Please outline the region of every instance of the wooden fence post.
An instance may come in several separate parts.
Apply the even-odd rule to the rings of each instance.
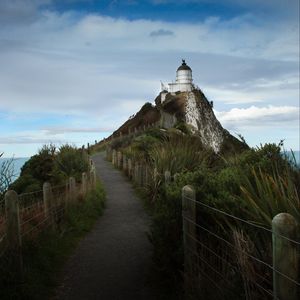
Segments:
[[[165,179],[165,183],[168,184],[171,182],[171,175],[170,171],[165,171],[164,175]]]
[[[19,277],[20,280],[22,280],[23,274],[22,246],[20,223],[19,209],[18,196],[16,192],[12,190],[8,190],[5,195],[5,204],[6,226],[6,231],[8,246],[9,250],[13,260],[13,266],[14,270]]]
[[[97,181],[97,176],[95,167],[91,170],[91,174],[92,182],[91,180],[92,186],[91,184],[93,190],[94,188],[95,190]]]
[[[117,154],[117,167],[120,169],[122,166],[122,152],[118,151]]]
[[[82,173],[82,178],[81,189],[82,197],[84,198],[87,192],[87,176],[85,172]]]
[[[197,240],[196,231],[196,205],[195,200],[196,202],[196,197],[194,188],[190,185],[187,185],[182,188],[182,201],[183,235],[184,261],[184,270],[185,278],[192,274],[193,266],[193,256],[197,253],[197,249],[196,238]]]
[[[44,211],[45,217],[49,219],[52,229],[56,228],[55,227],[54,209],[55,209],[53,193],[52,192],[51,184],[48,182],[44,182],[43,187],[43,193]]]
[[[113,149],[112,154],[112,163],[115,167],[116,165],[116,151],[117,150]]]
[[[297,233],[298,225],[294,217],[287,213],[280,213],[273,218],[272,223],[272,227],[273,235],[272,233],[273,251],[273,279],[274,299],[289,300],[295,300],[299,299],[299,289],[296,284],[287,278],[276,272],[277,271],[287,276],[293,280],[299,283],[299,254],[297,250],[297,245],[287,239],[296,240],[297,238]]]
[[[106,158],[108,161],[112,161],[112,150],[110,146],[106,146]]]

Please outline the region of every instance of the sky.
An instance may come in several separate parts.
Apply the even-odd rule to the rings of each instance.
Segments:
[[[146,102],[153,102],[160,91],[160,81],[167,83],[175,80],[176,71],[183,57],[192,69],[194,81],[214,104],[214,111],[221,124],[234,135],[241,134],[250,146],[254,147],[267,142],[279,143],[283,138],[286,149],[299,150],[299,0],[151,0],[138,1],[132,0],[0,0],[0,153],[4,152],[4,157],[25,157],[33,155],[46,143],[62,144],[68,143],[80,146],[108,136],[120,126]]]

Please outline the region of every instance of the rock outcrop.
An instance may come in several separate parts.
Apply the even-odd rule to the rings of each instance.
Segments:
[[[149,103],[146,103],[137,114],[133,116],[120,127],[113,135],[117,135],[129,133],[134,131],[134,128],[144,128],[151,124],[156,123],[159,127],[168,129],[184,124],[192,134],[199,136],[203,144],[212,149],[216,153],[223,152],[227,150],[231,150],[235,151],[247,147],[246,145],[234,137],[225,129],[222,126],[215,116],[212,107],[212,102],[209,102],[201,90],[195,89],[189,92],[178,92],[174,93],[162,92],[155,98],[155,107]]]

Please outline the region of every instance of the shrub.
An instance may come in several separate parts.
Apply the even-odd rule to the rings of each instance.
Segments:
[[[54,145],[50,144],[51,145],[45,145],[39,150],[37,154],[31,157],[22,167],[20,177],[9,187],[19,193],[30,192],[42,189],[43,183],[47,181],[52,183],[54,185],[60,184],[65,182],[66,178],[73,176],[80,182],[82,172],[88,171],[88,162],[86,153],[70,145],[64,145],[57,149]]]
[[[159,173],[163,173],[164,171],[169,170],[173,174],[181,172],[194,170],[203,164],[205,164],[212,153],[211,151],[204,148],[199,138],[195,137],[176,134],[171,134],[170,136],[165,138],[165,140],[155,145],[149,154],[153,167],[157,169]]]
[[[57,174],[62,174],[65,179],[71,177],[75,177],[77,181],[81,181],[81,173],[88,171],[88,161],[86,153],[81,150],[77,149],[70,145],[67,144],[60,147],[58,152],[55,158],[55,163]]]

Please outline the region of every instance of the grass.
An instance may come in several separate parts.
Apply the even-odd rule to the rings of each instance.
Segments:
[[[102,185],[98,183],[96,189],[88,193],[85,200],[70,208],[65,215],[65,222],[55,231],[51,230],[42,232],[37,239],[23,242],[23,265],[24,273],[22,282],[16,284],[16,274],[8,274],[5,270],[1,270],[0,276],[4,279],[0,283],[1,299],[29,299],[33,300],[38,299],[48,299],[53,296],[62,276],[62,270],[65,263],[68,258],[74,250],[80,240],[87,232],[91,230],[95,222],[102,213],[104,208],[104,203],[105,195]]]

